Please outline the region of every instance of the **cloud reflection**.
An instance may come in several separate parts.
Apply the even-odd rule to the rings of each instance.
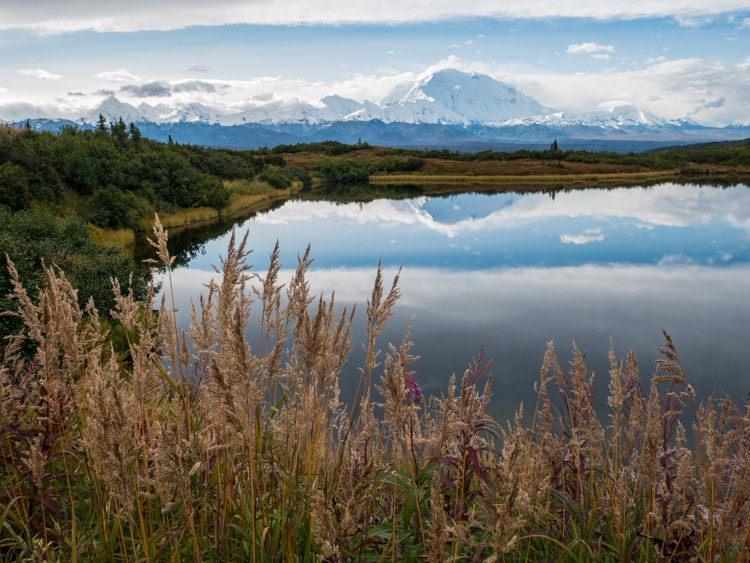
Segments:
[[[462,272],[435,268],[407,268],[402,273],[400,286],[404,296],[397,306],[398,312],[379,342],[385,350],[388,342],[399,344],[409,321],[414,314],[414,352],[422,357],[415,366],[423,388],[429,393],[440,393],[452,373],[461,373],[482,344],[489,358],[494,358],[496,407],[500,413],[515,408],[520,400],[531,401],[531,386],[537,377],[547,341],[554,340],[562,361],[567,361],[573,340],[587,354],[589,368],[605,376],[608,371],[607,355],[611,337],[619,358],[633,348],[638,355],[644,379],[649,379],[662,342],[661,329],[665,328],[675,340],[687,375],[703,398],[714,388],[723,388],[738,400],[747,392],[748,342],[750,338],[750,292],[746,283],[750,276],[750,266],[744,265],[718,269],[692,265],[660,266],[609,266],[588,265],[577,267],[542,268],[534,267]],[[358,341],[363,337],[364,305],[370,294],[375,273],[375,265],[370,268],[312,269],[308,275],[312,291],[328,297],[334,291],[338,306],[358,305],[352,364],[357,366]],[[195,300],[214,272],[181,268],[172,274],[181,326],[187,328],[191,297]],[[293,271],[284,269],[280,280],[288,283]],[[386,281],[396,273],[393,269],[386,270]],[[601,389],[606,389],[605,379],[599,379]],[[251,332],[258,329],[250,322]]]
[[[682,227],[704,225],[712,221],[723,221],[750,234],[750,189],[741,185],[721,190],[696,186],[666,183],[652,188],[621,188],[610,190],[591,189],[557,192],[554,199],[543,193],[519,194],[471,195],[475,202],[468,209],[449,203],[450,199],[421,197],[407,200],[380,200],[364,203],[335,204],[327,202],[291,201],[274,212],[254,218],[254,223],[280,225],[332,218],[345,219],[355,224],[380,223],[383,229],[398,225],[420,225],[451,238],[463,233],[522,227],[542,219],[590,217],[605,221],[610,219],[629,220],[640,228],[651,228],[655,226]],[[485,207],[480,217],[475,214],[477,207]]]

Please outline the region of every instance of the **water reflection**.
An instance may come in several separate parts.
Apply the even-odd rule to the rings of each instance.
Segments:
[[[636,349],[644,377],[650,377],[664,327],[674,338],[687,375],[703,398],[714,388],[723,388],[738,400],[748,391],[750,326],[750,191],[744,186],[722,189],[666,184],[647,189],[589,190],[558,194],[554,200],[545,194],[465,194],[442,198],[417,198],[341,204],[291,201],[271,212],[255,216],[241,225],[250,229],[255,265],[262,270],[276,239],[280,238],[283,264],[290,269],[296,262],[296,254],[311,242],[315,261],[309,277],[313,291],[329,293],[335,289],[337,304],[362,306],[369,296],[377,262],[381,257],[392,273],[399,264],[404,266],[401,285],[404,297],[381,343],[399,343],[412,315],[416,315],[413,336],[418,381],[427,393],[440,393],[452,373],[461,373],[483,343],[487,357],[494,358],[494,414],[508,417],[521,400],[530,403],[547,341],[554,340],[561,359],[568,358],[572,340],[587,353],[588,366],[602,375],[598,388],[606,392],[610,337],[619,358]],[[212,274],[210,267],[226,249],[226,234],[208,242],[173,277],[183,322],[187,322],[188,298],[196,296]],[[354,353],[342,383],[344,393],[353,391],[364,322],[359,317],[354,335]]]

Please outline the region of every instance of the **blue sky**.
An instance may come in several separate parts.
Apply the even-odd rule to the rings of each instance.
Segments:
[[[88,0],[68,2],[4,0],[0,9],[0,119],[24,102],[42,106],[47,114],[73,117],[102,100],[109,91],[134,105],[196,101],[225,110],[238,110],[272,100],[301,98],[311,102],[331,93],[374,102],[400,81],[413,80],[432,70],[448,67],[485,73],[515,86],[547,106],[566,112],[590,111],[614,102],[626,102],[666,118],[690,117],[704,124],[717,125],[750,121],[750,4],[747,0],[632,2],[580,0],[561,3],[546,0],[508,1],[499,12],[493,2],[477,1],[457,14],[455,4],[443,1],[402,3],[389,0],[378,2],[277,1],[257,2],[219,0],[209,3],[187,0],[176,10],[163,0],[135,0],[127,4]]]

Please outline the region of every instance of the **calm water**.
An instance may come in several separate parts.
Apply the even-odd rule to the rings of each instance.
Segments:
[[[285,267],[291,270],[309,242],[315,259],[310,276],[312,290],[328,294],[335,289],[337,303],[365,308],[379,258],[391,276],[402,264],[401,288],[404,296],[380,344],[399,343],[412,316],[416,316],[413,331],[416,376],[425,393],[441,393],[452,373],[461,374],[483,344],[486,356],[493,359],[493,411],[500,419],[510,416],[521,400],[533,408],[533,382],[537,380],[547,341],[553,340],[561,361],[568,361],[573,340],[587,355],[587,366],[599,374],[600,403],[605,404],[610,338],[620,359],[633,348],[638,356],[643,378],[651,377],[663,326],[673,337],[688,378],[703,399],[717,387],[739,400],[750,390],[750,189],[745,186],[722,188],[666,184],[651,187],[545,193],[468,194],[343,204],[292,200],[273,210],[237,223],[241,232],[249,228],[253,263],[262,271],[278,237]],[[172,276],[183,321],[187,323],[188,299],[201,292],[228,241],[227,225],[170,236],[182,263]],[[353,392],[364,330],[362,313],[353,336],[353,354],[341,381],[344,393]]]

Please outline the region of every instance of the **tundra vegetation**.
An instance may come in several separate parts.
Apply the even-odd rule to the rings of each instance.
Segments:
[[[154,246],[167,283],[161,303],[154,303],[153,287],[141,303],[128,288],[114,281],[112,317],[119,328],[115,338],[102,321],[93,300],[82,306],[70,281],[58,267],[45,266],[36,304],[22,286],[15,267],[9,263],[11,285],[23,328],[7,342],[0,371],[0,456],[0,551],[4,560],[93,561],[485,560],[491,561],[747,561],[750,529],[750,410],[718,395],[699,401],[682,369],[675,345],[667,334],[653,377],[645,380],[633,352],[620,361],[612,347],[608,383],[608,417],[601,420],[594,409],[596,381],[576,348],[569,366],[561,366],[551,343],[542,361],[531,422],[524,425],[521,408],[514,420],[501,424],[487,416],[491,376],[481,354],[437,397],[422,396],[419,375],[411,369],[410,336],[381,356],[379,336],[399,300],[398,275],[388,284],[378,267],[366,312],[365,356],[354,401],[340,401],[339,377],[351,347],[352,311],[341,310],[331,297],[312,295],[306,276],[311,262],[308,247],[287,284],[281,285],[278,244],[266,272],[254,272],[248,264],[247,239],[233,236],[215,277],[193,309],[190,329],[179,331],[169,284],[173,260],[167,248],[167,234],[156,219]],[[256,319],[261,328],[258,342],[247,342],[245,328]],[[30,346],[35,350],[30,360],[20,351]]]

